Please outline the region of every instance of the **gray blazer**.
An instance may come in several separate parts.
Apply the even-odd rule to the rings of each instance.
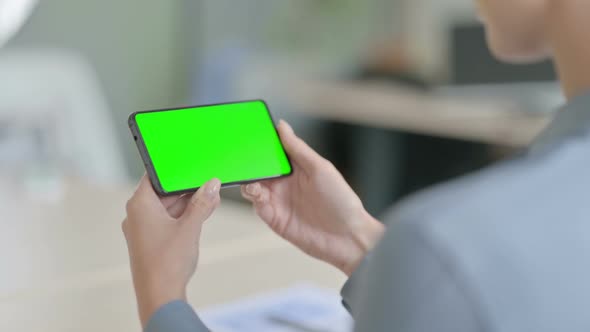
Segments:
[[[386,216],[390,226],[382,241],[347,282],[342,292],[343,302],[356,320],[355,332],[384,331],[447,331],[451,332],[474,331],[590,331],[590,94],[573,100],[559,114],[553,123],[527,153],[478,173],[418,194],[394,208]],[[152,318],[146,328],[147,332],[173,331],[178,332],[208,330],[186,302],[177,301],[164,306]]]

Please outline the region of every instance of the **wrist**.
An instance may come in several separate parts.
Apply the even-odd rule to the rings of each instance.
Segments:
[[[150,319],[158,310],[160,308],[168,303],[178,300],[187,300],[185,288],[179,287],[173,287],[166,283],[160,283],[134,282],[139,314],[142,327],[146,326]]]
[[[351,236],[356,249],[352,253],[349,257],[350,259],[340,268],[346,275],[350,277],[367,255],[378,243],[386,230],[385,226],[379,221],[372,216],[363,208],[353,225]]]

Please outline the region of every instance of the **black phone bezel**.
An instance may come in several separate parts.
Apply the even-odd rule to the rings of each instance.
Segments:
[[[277,179],[287,177],[292,175],[294,171],[292,162],[284,147],[276,126],[276,123],[268,105],[263,99],[253,99],[251,100],[245,100],[221,103],[209,104],[158,109],[153,110],[137,111],[130,114],[128,118],[128,125],[139,152],[151,183],[155,191],[161,196],[170,196],[179,195],[187,193],[193,193],[201,187],[190,188],[177,191],[169,192],[163,189],[140,131],[138,128],[135,117],[139,114],[148,113],[159,112],[176,111],[194,108],[245,103],[252,102],[261,102],[264,104],[278,139],[290,165],[290,173],[275,176],[245,180],[221,184],[222,189],[267,180]]]

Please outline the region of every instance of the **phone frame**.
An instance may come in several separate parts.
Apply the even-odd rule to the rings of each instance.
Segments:
[[[177,107],[179,108],[167,108],[134,112],[129,115],[128,120],[128,125],[141,157],[151,183],[155,191],[161,196],[170,196],[196,192],[200,187],[191,188],[177,191],[169,192],[164,190],[154,167],[150,156],[136,121],[136,115],[146,113],[177,111],[194,108],[214,106],[238,104],[252,102],[261,102],[264,104],[270,119],[273,124],[273,127],[289,163],[291,170],[288,174],[245,180],[222,184],[221,187],[224,188],[234,187],[259,181],[277,179],[287,177],[292,175],[294,171],[293,164],[284,147],[276,126],[276,123],[268,105],[263,99],[253,99],[251,100],[245,100],[222,103]]]

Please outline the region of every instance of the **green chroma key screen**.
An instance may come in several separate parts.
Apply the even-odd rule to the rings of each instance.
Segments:
[[[262,101],[243,102],[172,110],[140,112],[134,116],[138,129],[162,189],[167,193],[187,190],[199,187],[212,178],[219,178],[222,184],[237,183],[253,180],[277,177],[290,174],[292,170],[290,163],[283,148],[266,104]]]

